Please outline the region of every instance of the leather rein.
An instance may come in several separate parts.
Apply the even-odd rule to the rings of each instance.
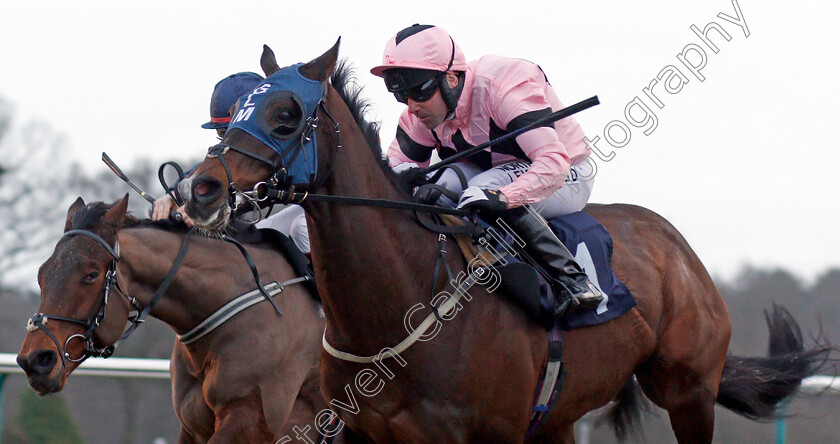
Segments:
[[[105,276],[105,280],[97,306],[91,314],[84,319],[78,319],[69,317],[36,313],[27,321],[27,330],[31,332],[40,329],[53,341],[59,353],[63,369],[69,374],[67,362],[80,363],[90,357],[110,357],[118,346],[133,333],[136,328],[145,321],[146,316],[158,302],[171,284],[186,255],[189,244],[189,238],[195,230],[195,227],[187,233],[177,256],[166,277],[155,292],[153,297],[145,308],[141,308],[138,300],[129,295],[120,287],[117,277],[117,264],[120,258],[118,237],[113,247],[99,235],[91,231],[80,229],[70,230],[64,233],[63,237],[79,235],[89,237],[105,248],[112,258]],[[100,348],[96,346],[94,338],[97,330],[106,314],[106,307],[109,302],[112,291],[121,294],[138,314],[129,317],[130,325],[114,344]],[[66,322],[80,325],[86,329],[85,334],[75,334],[68,337],[62,346],[56,337],[47,326],[49,320]],[[86,347],[81,356],[74,358],[66,350],[69,343],[74,339],[78,339],[84,342]]]

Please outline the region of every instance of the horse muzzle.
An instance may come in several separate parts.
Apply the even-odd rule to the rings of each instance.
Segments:
[[[185,201],[185,208],[187,213],[197,226],[210,231],[220,231],[227,225],[231,210],[227,204],[227,191],[225,186],[215,178],[209,177],[203,177],[196,179],[190,179],[180,182],[178,191]]]
[[[29,385],[40,395],[44,395],[57,392],[63,388],[63,384],[66,379],[65,373],[61,369],[60,361],[56,351],[49,349],[33,351],[27,355],[19,355],[16,359],[17,363],[25,373],[28,379]]]

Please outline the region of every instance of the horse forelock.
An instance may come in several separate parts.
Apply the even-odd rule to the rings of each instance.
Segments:
[[[102,202],[95,202],[88,204],[73,214],[71,222],[72,229],[90,229],[96,226],[100,222],[102,218],[112,207],[112,205]]]

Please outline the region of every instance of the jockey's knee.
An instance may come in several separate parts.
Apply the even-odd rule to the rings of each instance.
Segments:
[[[457,174],[451,170],[448,169],[447,168],[435,184],[442,186],[448,190],[458,193],[462,193],[464,189]]]

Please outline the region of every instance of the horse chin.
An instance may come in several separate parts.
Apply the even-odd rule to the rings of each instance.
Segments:
[[[195,225],[207,232],[213,233],[217,232],[221,232],[229,225],[231,212],[229,205],[221,205],[214,210],[210,210],[206,216],[207,211],[195,206],[191,201],[187,203],[188,208],[187,212],[191,217]]]
[[[66,374],[58,367],[56,376],[48,375],[35,375],[28,377],[28,382],[31,388],[40,396],[44,396],[48,394],[59,392],[63,389],[67,379]]]

